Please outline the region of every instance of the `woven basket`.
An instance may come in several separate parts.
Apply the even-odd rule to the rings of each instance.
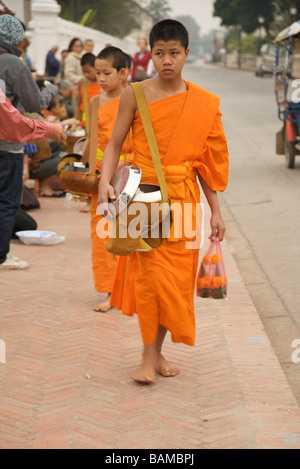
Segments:
[[[74,195],[85,196],[91,194],[95,194],[98,192],[99,178],[99,173],[90,173],[88,169],[84,168],[77,168],[72,166],[68,166],[60,173],[60,180],[64,187]]]
[[[97,194],[99,182],[99,172],[96,168],[97,149],[98,119],[99,96],[96,96],[91,99],[91,118],[90,140],[89,149],[89,169],[84,167],[82,168],[73,166],[75,161],[71,159],[76,160],[79,155],[79,161],[81,156],[82,155],[71,154],[65,157],[67,160],[70,156],[70,163],[66,166],[62,165],[62,169],[60,175],[60,180],[64,187],[74,195],[85,196],[92,194]],[[77,142],[82,137],[76,139]]]

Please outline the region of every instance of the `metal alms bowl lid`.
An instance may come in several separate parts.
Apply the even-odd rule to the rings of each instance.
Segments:
[[[111,185],[114,189],[116,200],[109,200],[109,210],[113,216],[116,216],[124,210],[134,197],[140,183],[142,174],[140,166],[135,165],[126,165],[117,172],[114,176],[111,182]]]
[[[82,155],[82,153],[83,147],[87,137],[84,137],[76,141],[73,147],[73,152],[76,154]]]

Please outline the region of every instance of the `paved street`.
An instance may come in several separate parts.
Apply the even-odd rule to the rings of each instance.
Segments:
[[[300,291],[299,287],[300,265],[297,261],[300,257],[300,245],[298,241],[300,230],[300,156],[296,157],[296,167],[292,170],[286,168],[284,155],[275,155],[275,134],[282,127],[277,115],[272,77],[258,78],[251,72],[232,70],[209,65],[203,66],[187,66],[186,71],[186,78],[220,96],[224,127],[227,135],[230,153],[230,177],[229,184],[224,196],[241,231],[249,242],[258,261],[275,290],[300,328]]]
[[[74,204],[67,208],[62,199],[40,199],[42,208],[33,213],[41,229],[49,229],[66,236],[66,243],[56,246],[26,246],[17,241],[12,242],[12,254],[30,262],[29,271],[0,272],[0,339],[6,343],[6,363],[0,363],[0,448],[53,448],[156,449],[269,448],[300,449],[300,409],[259,314],[237,265],[233,239],[223,241],[222,246],[229,283],[228,300],[196,299],[197,338],[195,347],[173,344],[167,339],[164,355],[181,368],[181,374],[174,378],[159,378],[155,386],[139,386],[129,377],[140,363],[141,347],[137,318],[124,317],[115,309],[104,315],[93,312],[92,307],[101,297],[93,288],[89,226],[89,215],[80,213],[78,205]],[[252,266],[256,258],[292,315],[299,321],[294,297],[298,294],[296,283],[299,266],[291,260],[297,258],[299,248],[294,241],[299,222],[296,215],[300,163],[294,171],[285,170],[284,157],[274,155],[275,133],[279,126],[272,97],[272,84],[270,79],[258,80],[250,74],[208,66],[203,67],[187,66],[185,78],[193,80],[221,96],[225,130],[228,138],[231,157],[230,185],[222,199],[225,203],[224,217],[227,225],[230,219],[247,239],[252,251],[246,246],[244,264]],[[291,341],[286,346],[286,361],[292,365]],[[205,238],[207,238],[209,217],[205,216]],[[293,266],[293,274],[286,280],[288,266]],[[206,239],[202,254],[208,248]]]
[[[151,449],[244,448],[300,448],[300,411],[256,310],[225,241],[223,250],[229,283],[229,295],[226,301],[196,299],[197,341],[195,348],[167,343],[164,352],[168,359],[180,366],[181,374],[174,378],[159,378],[155,386],[138,386],[129,376],[138,367],[142,350],[137,319],[124,317],[115,309],[107,314],[93,313],[92,306],[102,297],[93,290],[90,254],[89,215],[80,213],[76,204],[66,209],[62,200],[41,199],[42,209],[34,213],[41,229],[50,229],[66,237],[66,243],[56,246],[25,246],[16,241],[12,245],[12,253],[30,261],[30,269],[26,271],[0,273],[0,338],[5,341],[7,349],[6,364],[0,364],[0,448],[83,448],[128,449],[147,448]],[[206,234],[208,229],[206,216]]]

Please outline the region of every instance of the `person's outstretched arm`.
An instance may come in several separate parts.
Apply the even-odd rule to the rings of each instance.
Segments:
[[[6,140],[17,143],[25,142],[29,140],[41,140],[50,138],[56,141],[60,144],[66,145],[66,134],[64,128],[59,124],[53,124],[43,121],[39,121],[27,118],[21,114],[19,112],[11,103],[9,99],[4,94],[0,88],[0,138]]]

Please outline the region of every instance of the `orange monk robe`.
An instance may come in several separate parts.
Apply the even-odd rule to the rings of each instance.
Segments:
[[[92,250],[92,262],[94,278],[95,288],[98,292],[104,292],[108,293],[112,291],[117,265],[118,258],[107,252],[105,248],[108,238],[101,239],[98,235],[99,231],[99,222],[104,219],[101,215],[97,215],[96,211],[98,206],[97,202],[98,194],[92,195],[91,212],[91,228]],[[110,102],[99,108],[98,115],[98,154],[100,148],[100,153],[104,152],[112,134],[118,111],[119,103],[120,99],[118,98]],[[122,148],[122,154],[125,154],[126,150],[130,152],[132,148],[132,144],[131,139],[126,139]],[[97,158],[97,168],[101,173],[101,160]],[[128,153],[127,158],[129,162],[132,156]],[[98,227],[98,234],[97,233],[97,225]]]
[[[148,107],[157,141],[171,202],[193,204],[193,226],[195,226],[195,205],[200,202],[200,192],[196,177],[196,168],[212,190],[221,192],[226,188],[228,177],[228,156],[227,143],[223,130],[219,108],[219,98],[191,83],[187,83],[188,91],[149,104]],[[194,346],[195,334],[194,296],[198,264],[199,249],[186,249],[187,234],[183,232],[181,237],[175,237],[176,227],[172,226],[170,238],[164,240],[160,247],[150,252],[135,252],[129,264],[125,258],[120,260],[112,296],[112,306],[122,309],[123,314],[130,315],[137,312],[144,344],[152,344],[155,338],[160,324],[171,332],[172,340]],[[139,112],[137,111],[133,124],[134,162],[142,167],[142,182],[158,184]]]
[[[87,83],[87,92],[88,104],[89,104],[92,97],[98,95],[100,92],[101,88],[98,82],[94,82],[90,83]],[[80,109],[82,113],[82,117],[81,126],[85,128],[86,123],[86,119],[84,105],[84,97],[83,86],[81,86],[80,91],[80,98],[81,96],[80,103]]]

